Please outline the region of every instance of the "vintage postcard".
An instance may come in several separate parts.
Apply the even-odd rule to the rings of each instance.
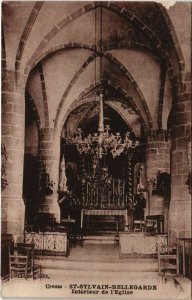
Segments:
[[[191,167],[191,86],[192,2],[158,1],[2,1],[1,10],[2,23],[1,38],[2,110],[1,131],[1,298],[23,298],[102,299],[106,298],[127,299],[191,299],[192,260],[191,213],[192,174]]]

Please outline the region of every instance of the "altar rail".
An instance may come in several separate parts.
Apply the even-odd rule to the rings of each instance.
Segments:
[[[102,182],[97,183],[93,182],[86,182],[85,186],[84,195],[83,207],[87,208],[104,209],[116,209],[116,208],[120,209],[127,208],[127,195],[125,192],[125,180],[122,178],[111,178],[109,182],[102,184]]]
[[[35,253],[37,254],[46,255],[63,255],[67,256],[68,254],[68,250],[67,233],[63,232],[25,232],[24,239],[26,244],[34,244]]]
[[[167,235],[148,235],[145,233],[140,233],[122,232],[124,233],[120,233],[119,237],[120,249],[120,256],[135,257],[157,257],[157,245],[159,244],[160,246],[167,245]]]

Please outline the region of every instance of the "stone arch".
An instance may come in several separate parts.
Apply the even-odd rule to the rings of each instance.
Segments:
[[[163,117],[163,113],[164,97],[165,88],[166,78],[166,72],[167,70],[164,64],[161,64],[160,73],[160,82],[159,99],[158,106],[157,119],[158,129],[162,129],[162,125],[163,121],[162,119]]]
[[[114,105],[113,106],[111,102],[110,105],[107,101],[106,104],[107,105],[112,109],[118,113],[122,119],[126,124],[129,129],[129,130],[134,136],[136,139],[136,133],[132,126],[131,125],[129,121],[118,107]],[[76,130],[81,122],[85,119],[87,115],[90,111],[95,105],[93,104],[94,105],[90,105],[90,106],[83,115],[78,121],[78,122],[75,127],[75,131]],[[87,103],[91,103],[89,104],[94,103],[99,101],[95,99],[96,100],[91,99],[87,99],[86,102]],[[82,105],[80,103],[78,107]]]
[[[59,31],[65,27],[70,23],[75,20],[82,15],[100,6],[97,2],[93,2],[93,3],[86,4],[85,6],[80,8],[76,10],[70,15],[61,20],[61,21],[54,26],[53,27],[44,37],[36,49],[34,53],[28,62],[24,71],[24,74],[27,76],[35,62],[40,54],[42,50],[48,42],[49,41],[51,40],[53,36],[59,32]]]
[[[105,2],[102,6],[107,8],[107,7],[113,11],[119,14],[127,19],[142,31],[152,42],[155,47],[161,55],[161,59],[162,58],[165,60],[168,70],[169,75],[171,79],[173,79],[174,71],[172,65],[171,60],[168,53],[163,48],[161,44],[161,42],[154,32],[149,28],[147,24],[146,24],[134,14],[123,7],[119,6],[117,3],[113,2]]]
[[[96,50],[95,46],[86,44],[84,43],[79,43],[73,42],[75,43],[66,43],[58,45],[54,47],[52,47],[46,51],[42,54],[36,59],[31,67],[32,68],[33,68],[42,60],[46,57],[47,57],[58,51],[66,49],[84,49],[96,52],[97,53],[98,53],[97,48]]]
[[[110,102],[110,106],[108,103],[109,106],[119,114],[122,119],[126,124],[128,126],[129,130],[134,136],[135,139],[137,137],[136,133],[134,129],[131,125],[129,121],[118,107],[111,103]]]
[[[185,69],[185,65],[183,53],[182,53],[179,41],[173,25],[171,20],[168,14],[167,10],[163,5],[159,3],[155,3],[155,4],[158,8],[161,14],[163,19],[166,24],[168,31],[172,40],[173,45],[174,45],[173,49],[175,50],[176,58],[177,56],[178,63],[180,67],[180,71],[182,71]]]
[[[29,91],[27,90],[26,90],[29,96],[29,98],[28,98],[32,108],[35,115],[36,123],[38,132],[38,136],[40,131],[41,126],[41,122],[39,114],[34,101]]]
[[[168,72],[172,85],[173,87],[175,83],[175,76],[174,72],[169,54],[165,51],[161,44],[161,42],[156,35],[144,22],[131,12],[114,2],[102,2],[102,4],[99,2],[92,2],[94,3],[89,3],[73,12],[70,16],[67,17],[62,20],[52,28],[42,40],[36,49],[34,53],[30,59],[27,64],[24,72],[27,77],[34,63],[38,58],[42,50],[45,46],[52,38],[56,34],[62,29],[70,23],[82,15],[102,5],[103,7],[112,11],[120,15],[139,28],[152,42],[156,49],[161,54],[161,58],[165,60],[167,66]]]
[[[94,89],[98,87],[105,82],[115,89],[118,92],[122,93],[126,100],[132,103],[131,104],[133,108],[139,116],[140,118],[141,124],[146,132],[148,131],[150,127],[146,125],[144,120],[138,108],[132,100],[122,88],[115,83],[110,80],[100,80],[93,84],[88,88],[85,90],[75,99],[70,107],[65,114],[60,125],[60,133],[67,118],[71,111],[72,111],[76,108],[86,103],[91,100],[84,99],[85,96]]]
[[[44,74],[43,70],[42,65],[40,62],[38,65],[39,76],[40,74],[41,85],[43,97],[44,112],[45,122],[45,127],[49,127],[49,115],[48,104],[47,97],[46,86],[45,81]]]
[[[54,127],[57,128],[59,116],[65,100],[69,92],[74,85],[77,80],[81,74],[86,68],[89,64],[90,63],[95,59],[95,52],[94,54],[88,57],[86,61],[82,64],[78,71],[76,72],[66,89],[62,97],[57,111],[56,116],[54,123]]]
[[[148,106],[142,93],[137,83],[127,69],[115,58],[110,54],[108,53],[101,54],[103,53],[98,53],[98,55],[102,55],[107,58],[107,59],[113,63],[123,71],[127,79],[130,80],[133,86],[136,90],[140,98],[141,102],[141,104],[146,112],[147,120],[148,118],[149,127],[152,128],[153,124],[152,119]],[[81,74],[83,72],[90,62],[91,62],[96,58],[97,54],[95,53],[87,59],[76,73],[72,79],[64,93],[60,103],[59,106],[56,116],[55,121],[55,128],[57,127],[58,123],[59,115],[64,103],[64,101],[67,96],[67,95],[72,87],[75,83]]]
[[[25,46],[30,33],[33,26],[40,10],[44,2],[43,1],[40,1],[36,2],[32,10],[25,26],[21,37],[20,40],[17,50],[15,62],[15,68],[16,72],[19,71],[21,61]]]
[[[120,61],[119,61],[114,57],[111,54],[107,53],[106,52],[106,57],[110,60],[115,63],[115,65],[119,67],[124,73],[126,76],[131,82],[133,86],[136,90],[139,95],[142,104],[144,109],[146,112],[147,118],[150,126],[152,129],[153,124],[151,115],[149,109],[142,92],[141,91],[138,84],[137,83],[134,79],[133,77],[128,70],[124,67]]]
[[[95,103],[93,103],[97,101],[95,99],[95,101],[91,99],[88,99],[90,100],[85,103],[90,103],[90,107],[88,107],[88,108],[80,118],[77,123],[75,127],[74,131],[77,130],[78,127],[80,123],[84,121],[86,117],[91,110],[93,107],[94,109]]]
[[[105,52],[106,51],[117,49],[129,49],[144,50],[152,53],[153,51],[153,49],[149,46],[138,42],[132,41],[127,41],[125,42],[119,42],[118,45],[115,46],[113,45],[112,44],[105,47],[104,48]]]
[[[46,57],[51,54],[62,49],[78,48],[81,49],[88,49],[95,52],[95,56],[102,55],[114,63],[126,74],[127,78],[131,80],[132,84],[135,88],[137,91],[139,95],[143,106],[147,113],[147,117],[150,125],[152,128],[152,119],[150,114],[149,109],[146,102],[144,97],[137,83],[127,69],[114,57],[106,51],[114,49],[113,47],[107,47],[105,53],[103,53],[99,52],[94,46],[86,45],[88,44],[73,43],[70,43],[66,44],[62,44],[51,48],[41,55],[42,56],[38,58],[38,62]],[[142,45],[140,45],[140,48],[144,46]],[[36,62],[35,62],[33,68],[36,64]],[[148,49],[146,46],[145,49]],[[136,46],[138,46],[139,47],[137,43]],[[78,73],[80,71],[79,69]],[[83,68],[82,71],[83,73]]]
[[[52,47],[51,47],[42,54],[36,59],[31,67],[32,68],[33,68],[42,60],[52,54],[58,51],[65,49],[84,49],[92,51],[96,53],[97,54],[99,54],[99,50],[93,45],[89,45],[84,43],[79,43],[73,42],[75,43],[69,42],[71,43],[62,44]],[[109,45],[103,50],[107,51],[115,49],[129,49],[146,50],[150,52],[152,52],[152,49],[146,45],[131,41],[133,42],[128,42],[125,44],[119,44],[115,46],[111,45]]]

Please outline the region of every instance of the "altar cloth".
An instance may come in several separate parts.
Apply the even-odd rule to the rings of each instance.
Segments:
[[[152,256],[157,255],[157,246],[158,244],[163,245],[167,245],[167,235],[148,235],[145,233],[141,232],[135,233],[127,232],[123,232],[119,234],[120,251],[120,255],[123,256],[131,256],[135,257],[140,256]]]

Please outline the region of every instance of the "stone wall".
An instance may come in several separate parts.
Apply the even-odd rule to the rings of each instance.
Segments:
[[[8,184],[2,193],[2,200],[1,204],[2,212],[2,233],[13,234],[16,240],[22,236],[24,225],[24,203],[22,197],[23,169],[24,147],[24,89],[21,82],[16,82],[15,73],[11,71],[3,71],[2,92],[2,141],[7,149],[8,159],[6,166],[6,173]]]
[[[148,133],[147,140],[146,153],[147,175],[149,186],[149,197],[148,206],[147,210],[150,215],[155,215],[157,214],[164,215],[164,223],[165,231],[167,231],[168,207],[169,203],[169,199],[167,199],[167,196],[160,194],[154,192],[150,183],[149,182],[157,178],[158,172],[162,173],[165,172],[170,174],[170,146],[169,135],[166,130],[153,130]]]
[[[187,184],[186,184],[190,170],[191,161],[189,161],[188,142],[191,135],[191,87],[190,74],[185,74],[185,80],[184,84],[179,84],[177,91],[177,96],[174,103],[173,107],[172,124],[172,143],[171,166],[171,199],[169,217],[169,232],[170,242],[174,242],[177,237],[191,237],[191,195],[188,188]]]

